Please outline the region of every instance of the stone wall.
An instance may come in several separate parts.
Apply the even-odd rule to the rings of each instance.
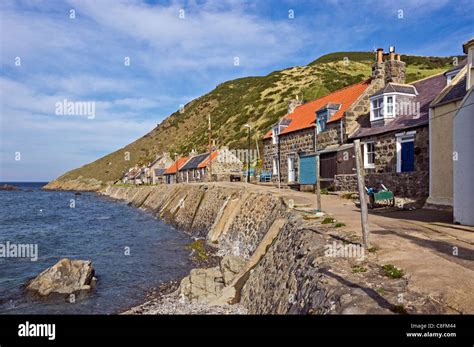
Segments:
[[[383,184],[389,189],[393,191],[396,197],[410,198],[412,199],[421,200],[426,199],[429,193],[429,171],[414,171],[416,172],[392,173],[377,173],[367,174],[365,177],[366,186],[378,188]],[[345,191],[358,192],[356,174],[350,174],[348,175],[335,175],[335,188],[339,191]]]
[[[281,181],[282,182],[288,182],[288,156],[292,154],[295,158],[296,176],[296,181],[298,181],[299,158],[299,154],[303,152],[310,152],[314,151],[314,138],[315,128],[308,128],[282,135],[279,137]],[[271,138],[264,141],[264,170],[268,172],[272,172],[273,162],[273,158],[278,157],[278,144],[273,144]],[[278,182],[278,176],[274,175],[271,180],[274,182]]]
[[[366,170],[369,173],[389,173],[396,172],[397,166],[397,151],[396,134],[404,131],[399,130],[388,133],[365,138],[361,139],[361,142],[368,141],[374,141],[375,148],[376,152],[375,157],[375,168]],[[416,130],[414,148],[415,146],[415,171],[429,171],[429,134],[428,127],[426,126],[415,129],[407,129],[407,131]]]

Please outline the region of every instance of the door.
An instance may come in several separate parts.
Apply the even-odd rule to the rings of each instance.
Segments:
[[[414,143],[415,142],[412,141],[408,142],[402,142],[401,145],[401,172],[409,172],[414,171]]]
[[[316,182],[316,159],[317,161],[316,155],[304,155],[300,156],[299,165],[299,183],[305,185],[314,185]]]
[[[295,157],[293,156],[289,156],[288,159],[288,182],[294,182],[296,178],[295,163]]]

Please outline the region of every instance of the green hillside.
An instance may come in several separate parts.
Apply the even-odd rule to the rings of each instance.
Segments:
[[[305,66],[298,66],[273,72],[265,76],[240,78],[222,83],[210,92],[188,103],[182,112],[177,111],[168,117],[152,131],[130,144],[91,163],[66,173],[57,180],[63,182],[75,179],[80,176],[84,178],[94,178],[104,183],[117,180],[132,166],[149,162],[156,154],[165,151],[172,153],[186,154],[193,148],[204,152],[207,144],[207,120],[209,113],[212,118],[214,137],[218,146],[227,145],[231,148],[246,148],[247,133],[243,125],[248,122],[254,127],[253,138],[260,139],[278,119],[286,113],[288,100],[297,96],[306,101],[311,100],[346,86],[360,81],[370,76],[374,54],[370,52],[339,52],[325,55]],[[442,71],[451,68],[452,57],[424,57],[403,55],[401,59],[407,63],[407,82],[411,82]],[[125,152],[130,152],[130,161],[125,160]]]

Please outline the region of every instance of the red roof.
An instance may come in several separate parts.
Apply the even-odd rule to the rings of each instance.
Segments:
[[[370,84],[370,79],[346,87],[338,90],[325,96],[297,107],[291,114],[287,114],[284,118],[292,121],[290,123],[280,134],[284,134],[312,127],[315,125],[316,117],[316,112],[329,103],[334,103],[341,104],[341,108],[328,120],[328,123],[336,121],[341,119],[346,111],[362,94]],[[271,129],[264,137],[264,139],[269,138],[273,135]]]
[[[212,152],[210,156],[209,156],[198,165],[198,168],[203,168],[207,167],[208,164],[210,160],[212,160],[218,155],[219,151],[215,151],[213,152]]]
[[[175,174],[178,167],[178,170],[186,163],[189,158],[187,157],[182,157],[175,161],[164,173],[165,175],[168,174]]]

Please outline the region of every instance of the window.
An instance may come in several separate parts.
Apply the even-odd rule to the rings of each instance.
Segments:
[[[375,168],[375,146],[374,142],[366,142],[364,145],[364,168],[369,168],[367,169]]]
[[[273,158],[273,175],[278,175],[278,162],[277,158]]]
[[[326,125],[328,118],[328,113],[327,109],[326,109],[322,111],[318,111],[316,115],[317,121],[317,125],[318,133],[322,132],[326,129]]]
[[[386,112],[387,116],[391,116],[394,115],[394,105],[393,101],[394,97],[392,96],[387,96],[386,99],[387,100],[386,105]]]
[[[372,116],[374,120],[380,119],[383,118],[383,98],[377,98],[379,99],[374,99],[372,102]]]
[[[273,144],[277,144],[278,142],[278,136],[280,133],[280,126],[278,125],[276,126],[274,126],[272,130],[272,134]]]

